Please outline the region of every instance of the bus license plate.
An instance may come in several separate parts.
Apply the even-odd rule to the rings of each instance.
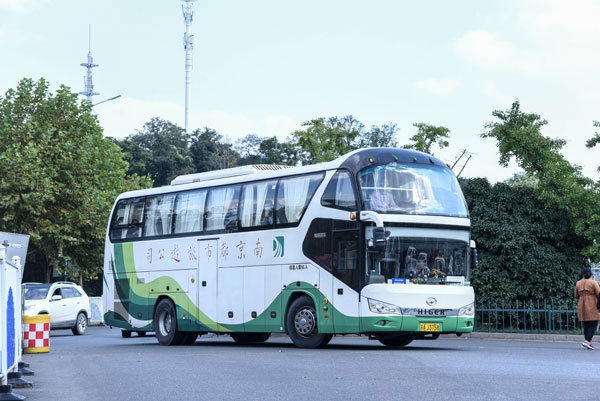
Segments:
[[[440,323],[420,323],[420,331],[431,332],[439,332],[440,330]]]

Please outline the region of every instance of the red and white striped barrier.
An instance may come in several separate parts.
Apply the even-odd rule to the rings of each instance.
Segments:
[[[50,348],[49,344],[50,332],[50,315],[39,315],[31,317],[27,316],[24,317],[23,332],[23,347],[25,353],[44,353],[49,352]]]

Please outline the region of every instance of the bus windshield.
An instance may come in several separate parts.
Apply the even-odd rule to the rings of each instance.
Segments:
[[[366,264],[367,270],[367,283],[410,283],[435,284],[446,283],[448,277],[460,278],[456,276],[467,277],[467,266],[468,242],[454,239],[426,238],[414,238],[398,235],[395,227],[389,227],[390,235],[387,239],[385,248],[378,249],[373,247],[367,242]]]
[[[362,194],[363,202],[363,208],[381,213],[395,213],[425,215],[435,215],[459,217],[468,217],[466,204],[456,178],[450,169],[432,165],[391,163],[386,165],[374,165],[363,170],[357,175]]]

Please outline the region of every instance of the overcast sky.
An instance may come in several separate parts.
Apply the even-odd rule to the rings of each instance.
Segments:
[[[412,123],[421,122],[449,127],[451,147],[434,154],[451,164],[464,148],[474,153],[462,176],[484,176],[494,182],[508,178],[519,169],[499,167],[495,140],[479,138],[494,109],[507,110],[516,98],[524,111],[540,113],[549,123],[542,132],[547,136],[567,139],[564,154],[570,162],[583,166],[585,175],[598,180],[599,149],[589,150],[583,145],[596,131],[591,122],[600,119],[600,23],[600,2],[596,1],[402,1],[306,0],[302,1],[260,0],[253,1],[197,0],[192,30],[195,36],[190,128],[209,126],[233,141],[249,133],[265,136],[275,135],[283,140],[304,121],[319,117],[353,115],[368,126],[394,122],[400,127],[399,140],[403,145],[415,131]],[[184,27],[180,1],[0,0],[0,33],[1,55],[0,94],[15,86],[22,77],[47,78],[56,89],[61,83],[82,92],[85,69],[78,64],[86,61],[88,50],[88,24],[92,25],[91,53],[100,67],[94,69],[95,102],[120,94],[122,98],[94,107],[107,136],[122,138],[140,129],[153,116],[164,118],[184,126],[184,52],[182,42]]]

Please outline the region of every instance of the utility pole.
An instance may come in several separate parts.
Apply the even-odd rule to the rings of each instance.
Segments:
[[[185,132],[190,134],[189,125],[189,115],[191,91],[191,76],[193,64],[192,63],[192,54],[194,39],[194,37],[191,33],[191,28],[193,16],[193,2],[196,0],[181,0],[185,3],[182,6],[183,15],[186,29],[185,31],[183,40],[185,53]]]
[[[91,23],[89,26],[89,49],[87,59],[87,63],[81,63],[80,65],[87,68],[87,76],[88,77],[84,76],[84,84],[85,90],[78,94],[86,96],[89,103],[92,103],[92,97],[100,94],[94,91],[94,87],[92,79],[92,68],[100,66],[93,63],[93,58],[91,52]]]

